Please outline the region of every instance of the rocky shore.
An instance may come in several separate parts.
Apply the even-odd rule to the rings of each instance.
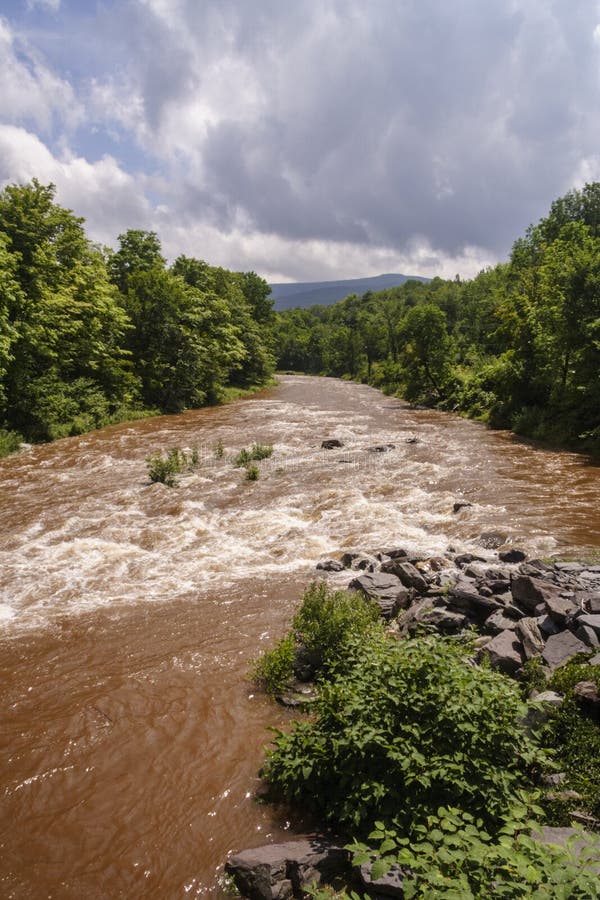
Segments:
[[[586,654],[588,664],[600,666],[600,564],[529,559],[525,551],[510,545],[485,554],[448,552],[443,556],[416,555],[400,547],[348,551],[339,557],[320,560],[315,568],[322,573],[349,573],[348,590],[358,592],[378,605],[390,635],[400,640],[426,631],[446,636],[468,633],[474,637],[474,664],[489,664],[508,676],[523,678],[531,660],[542,679],[580,654]],[[372,881],[368,866],[352,874],[349,855],[338,841],[312,834],[287,843],[248,850],[230,858],[226,867],[243,896],[256,900],[282,900],[289,897],[301,897],[307,886],[330,882],[338,876],[354,878],[362,891],[374,897],[403,897],[401,873],[393,869],[381,879]],[[279,696],[280,701],[292,706],[305,704],[311,698],[313,672],[310,659],[298,654],[294,685]],[[599,721],[600,700],[595,682],[576,684],[575,693],[586,713]],[[560,705],[563,697],[551,691],[531,691],[533,718],[543,715],[543,708]],[[562,845],[577,834],[572,828],[543,828],[539,837],[545,842]],[[595,828],[600,824],[582,812],[580,823]]]

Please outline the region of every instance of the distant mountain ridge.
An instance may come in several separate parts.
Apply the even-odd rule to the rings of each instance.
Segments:
[[[317,305],[331,305],[353,293],[361,295],[369,291],[376,291],[399,286],[410,280],[427,282],[432,279],[420,276],[410,276],[392,273],[363,278],[332,281],[293,283],[270,283],[275,310],[278,311],[295,308],[301,308]]]

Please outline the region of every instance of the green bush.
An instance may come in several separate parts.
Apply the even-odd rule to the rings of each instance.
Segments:
[[[296,646],[293,635],[289,634],[283,638],[270,650],[264,653],[255,663],[252,670],[252,679],[270,694],[277,694],[293,676]]]
[[[491,897],[530,900],[590,900],[600,897],[598,877],[587,861],[595,856],[592,847],[575,856],[570,850],[541,843],[535,836],[538,829],[535,824],[527,819],[528,804],[523,796],[504,817],[502,824],[494,836],[488,832],[483,821],[456,808],[441,808],[424,823],[415,827],[409,836],[402,836],[379,821],[369,837],[370,846],[356,842],[351,846],[355,865],[372,862],[372,878],[380,878],[394,863],[404,870],[403,888],[405,900],[432,900],[439,897],[448,900],[487,900]]]
[[[349,655],[353,663],[343,674],[322,685],[313,720],[296,723],[290,733],[279,732],[263,770],[276,796],[308,806],[337,825],[364,833],[379,818],[403,830],[426,821],[441,806],[456,806],[481,819],[489,827],[499,823],[516,791],[531,784],[531,778],[549,762],[547,756],[518,723],[525,711],[517,685],[498,673],[473,667],[458,643],[433,637],[397,642],[386,637],[366,640],[362,636],[355,639]]]
[[[314,582],[304,593],[301,605],[294,616],[290,633],[271,649],[265,652],[254,665],[253,678],[270,693],[276,693],[284,687],[294,674],[294,665],[297,649],[303,648],[308,652],[316,667],[317,678],[321,680],[335,670],[340,673],[352,665],[356,652],[356,646],[361,647],[364,642],[383,636],[383,628],[379,621],[379,611],[375,605],[366,602],[359,594],[342,591],[329,591],[326,584]]]
[[[189,454],[178,448],[171,448],[164,455],[162,451],[146,459],[148,474],[151,481],[165,484],[171,488],[177,485],[176,475],[186,471],[191,471],[199,465],[200,460],[197,448],[193,448]]]
[[[268,445],[263,445],[255,443],[248,449],[243,447],[233,459],[233,465],[236,467],[242,467],[253,461],[258,461],[270,457],[273,452],[273,447]]]
[[[563,706],[553,714],[546,729],[545,739],[549,746],[555,750],[561,766],[567,777],[561,788],[574,790],[583,797],[575,805],[579,808],[583,807],[596,817],[600,819],[600,725],[583,713],[574,696],[573,688],[580,681],[594,682],[600,689],[600,667],[587,664],[579,657],[554,672],[549,684],[550,688],[564,694]],[[563,821],[568,824],[569,810],[567,805]]]
[[[319,660],[319,666],[324,676],[335,670],[339,675],[352,665],[357,650],[362,653],[362,643],[384,636],[378,607],[356,592],[330,591],[325,582],[315,582],[306,590],[301,604],[292,621],[292,629],[297,645],[304,647]]]
[[[258,480],[260,474],[260,470],[256,464],[248,464],[246,467],[246,480],[250,481],[254,481]]]
[[[0,458],[4,457],[17,451],[24,440],[23,436],[13,431],[8,431],[4,429],[0,429]]]

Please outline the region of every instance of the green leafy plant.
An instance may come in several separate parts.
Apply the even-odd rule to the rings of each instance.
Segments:
[[[352,664],[322,684],[312,720],[300,722],[288,733],[279,731],[263,771],[275,794],[286,800],[303,804],[340,826],[364,833],[378,818],[405,829],[426,821],[441,806],[455,806],[482,820],[488,828],[499,822],[517,790],[531,786],[532,778],[549,763],[547,756],[518,723],[525,711],[516,684],[497,673],[472,667],[459,644],[433,637],[402,641],[376,636],[366,640],[361,635],[348,650]]]
[[[186,471],[191,471],[199,465],[199,453],[195,447],[189,454],[178,448],[171,448],[165,453],[159,452],[146,459],[148,475],[151,481],[165,484],[171,488],[177,485],[176,475]]]
[[[253,680],[269,693],[274,694],[280,691],[293,676],[296,646],[293,634],[288,634],[277,642],[275,646],[256,660],[251,673]]]
[[[273,454],[273,447],[268,445],[263,445],[255,443],[249,448],[251,449],[243,448],[233,457],[233,465],[236,467],[242,467],[253,461],[259,461],[263,459],[268,458]]]
[[[330,591],[325,583],[314,582],[304,593],[301,605],[293,617],[291,631],[270,650],[266,651],[256,662],[252,671],[252,677],[270,693],[278,693],[293,676],[297,651],[308,652],[315,670],[316,679],[321,680],[334,670],[340,673],[353,663],[355,646],[360,646],[362,642],[384,636],[377,606],[365,601],[359,594],[342,591]]]
[[[219,439],[214,446],[214,454],[216,459],[222,459],[224,456],[224,447],[223,440]]]
[[[483,820],[455,807],[440,808],[407,834],[378,821],[368,837],[369,844],[354,842],[350,847],[355,865],[371,862],[371,877],[376,880],[386,873],[392,865],[400,866],[403,872],[403,889],[405,900],[431,900],[438,897],[447,900],[486,900],[490,897],[535,900],[591,900],[600,896],[599,882],[592,866],[586,864],[599,850],[590,845],[575,856],[571,850],[541,843],[537,835],[539,828],[527,815],[537,810],[529,805],[527,795],[519,794],[494,833],[489,833]]]
[[[249,481],[255,481],[259,479],[260,471],[257,465],[253,463],[246,466],[246,473],[245,478]]]

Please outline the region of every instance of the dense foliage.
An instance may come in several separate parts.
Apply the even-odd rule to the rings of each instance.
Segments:
[[[494,426],[511,428],[523,434],[600,450],[600,184],[595,182],[554,202],[547,217],[514,244],[509,262],[484,271],[471,281],[433,279],[430,283],[408,282],[400,287],[348,298],[332,307],[291,310],[278,315],[278,350],[280,368],[363,379],[390,392],[397,392],[412,401],[428,403],[484,419]]]
[[[538,737],[524,729],[524,707],[518,683],[501,674],[473,665],[468,642],[432,636],[398,639],[386,634],[379,624],[365,619],[366,602],[357,597],[314,585],[306,593],[289,634],[263,658],[267,667],[257,673],[288,679],[300,646],[318,648],[321,660],[330,662],[318,668],[319,696],[309,715],[285,732],[279,730],[263,771],[274,797],[312,809],[324,821],[351,838],[354,865],[370,864],[371,879],[380,878],[392,865],[402,868],[405,898],[463,900],[493,897],[584,900],[600,897],[600,887],[593,863],[598,845],[576,851],[542,844],[539,832],[544,810],[540,807],[539,775],[552,764]],[[593,667],[574,665],[556,673],[554,686],[566,691]],[[317,900],[332,898],[360,900],[361,894],[324,888],[311,892]],[[549,725],[560,738],[563,718]],[[587,761],[586,776],[596,764],[597,756]]]
[[[33,183],[7,186],[0,194],[0,452],[14,450],[21,439],[45,440],[86,431],[101,424],[155,411],[175,412],[221,400],[229,384],[243,387],[263,383],[273,370],[272,313],[268,285],[254,273],[234,273],[182,255],[168,268],[155,233],[130,229],[120,237],[117,251],[104,251],[86,238],[83,220],[54,202],[54,187]]]
[[[261,655],[254,667],[253,678],[270,693],[281,691],[293,676],[296,664],[306,660],[318,681],[336,671],[339,675],[353,666],[357,652],[361,654],[370,641],[382,636],[383,630],[376,605],[366,603],[358,594],[341,591],[329,591],[326,584],[314,582],[304,593],[301,604],[293,617],[291,631],[270,650]]]

